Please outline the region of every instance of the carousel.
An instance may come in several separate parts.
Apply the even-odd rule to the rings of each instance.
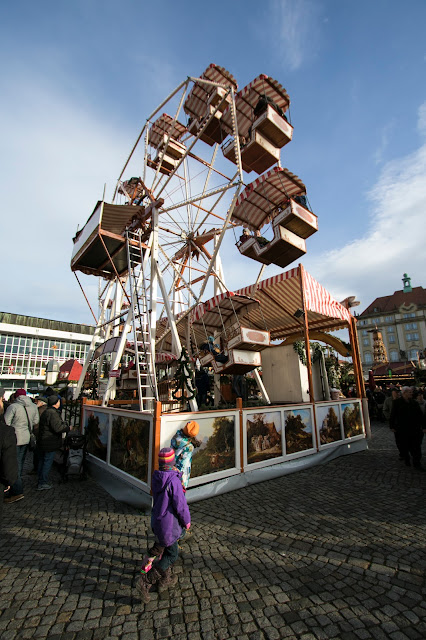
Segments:
[[[82,398],[81,429],[86,433],[92,470],[120,498],[137,505],[150,503],[150,480],[161,447],[169,446],[173,434],[194,419],[200,428],[187,495],[189,502],[244,486],[365,448],[369,425],[354,318],[348,300],[339,303],[297,262],[306,252],[310,237],[318,230],[318,220],[309,203],[306,186],[300,178],[281,165],[281,149],[293,139],[288,94],[278,81],[262,73],[241,90],[231,72],[213,63],[198,77],[188,77],[149,115],[117,179],[111,202],[98,201],[87,221],[73,239],[71,267],[84,293],[79,272],[98,279],[98,310],[91,310],[97,325],[74,397],[80,397],[90,372],[94,386],[91,399]],[[344,398],[331,389],[323,359],[312,357],[310,340],[319,340],[352,360],[357,397]],[[227,269],[259,264],[256,281],[237,290],[227,289]],[[348,330],[348,344],[329,333],[343,329]],[[301,360],[293,345],[303,343],[306,357]],[[270,264],[276,275],[266,276]]]

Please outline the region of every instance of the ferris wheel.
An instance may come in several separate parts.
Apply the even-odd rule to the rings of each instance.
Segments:
[[[156,365],[160,355],[176,357],[185,345],[191,357],[194,346],[190,331],[193,318],[204,316],[198,309],[203,300],[227,295],[226,279],[220,255],[225,236],[231,230],[242,237],[235,243],[243,259],[258,261],[260,269],[269,264],[286,266],[306,252],[305,240],[317,230],[316,216],[309,210],[304,183],[280,164],[280,149],[293,138],[289,115],[290,100],[284,88],[274,78],[261,74],[240,91],[232,73],[212,63],[199,77],[188,77],[148,117],[119,175],[111,205],[100,201],[84,228],[76,235],[71,269],[100,276],[106,281],[100,288],[100,310],[96,333],[104,338],[104,353],[113,353],[112,368],[117,366],[127,345],[132,344],[138,367],[138,386],[152,389],[146,398],[156,398]],[[114,395],[114,379],[104,394],[104,402]],[[273,237],[266,239],[261,236],[268,224]],[[132,330],[133,341],[125,339]],[[90,355],[96,351],[94,342]]]

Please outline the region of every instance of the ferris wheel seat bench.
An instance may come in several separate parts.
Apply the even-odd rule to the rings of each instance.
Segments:
[[[235,138],[230,138],[232,139],[228,140],[222,148],[223,155],[234,164],[237,164],[235,153]],[[241,154],[241,161],[243,170],[247,173],[250,173],[253,169],[245,163]]]
[[[272,263],[284,268],[299,258],[306,253],[306,240],[277,224],[274,227],[274,238],[266,244],[262,245],[254,237],[240,244],[238,248],[241,254],[263,263],[268,264]]]
[[[159,172],[165,175],[169,175],[177,167],[179,160],[171,156],[164,154],[163,158],[162,158],[160,167]],[[147,159],[147,164],[151,169],[157,170],[161,159],[161,155],[157,155],[157,157],[153,160],[150,158]]]
[[[200,136],[201,140],[212,146],[216,143],[222,143],[228,134],[228,129],[224,129],[221,124],[222,111],[218,110],[215,112],[216,107],[208,104],[206,116],[197,124],[197,133],[205,124],[208,121],[206,128]]]
[[[217,106],[221,113],[230,105],[232,100],[229,92],[223,87],[216,87],[209,97],[207,101],[207,105],[216,108]]]
[[[289,205],[274,218],[273,225],[279,225],[295,234],[301,238],[306,239],[318,231],[318,221],[317,216],[301,205],[292,199],[290,199]]]
[[[293,128],[286,119],[282,116],[269,104],[264,112],[253,122],[252,131],[256,131],[260,133],[272,144],[277,148],[281,148],[291,141],[293,133]]]
[[[241,147],[241,159],[243,168],[247,173],[253,170],[260,175],[280,160],[280,149],[273,144],[259,131],[252,130],[250,139],[246,145]],[[223,149],[223,154],[227,159],[236,164],[235,151],[235,140],[233,139],[227,143]]]
[[[179,160],[183,157],[186,151],[186,146],[182,143],[174,139],[172,136],[169,140],[167,144],[167,138],[168,138],[167,134],[164,134],[162,143],[157,147],[159,151],[163,151],[165,148],[165,154]]]
[[[227,343],[228,349],[243,349],[247,351],[259,351],[270,346],[270,335],[269,331],[260,330],[256,328],[245,327],[235,323],[227,333],[228,342]]]
[[[225,373],[241,375],[261,366],[261,357],[260,352],[254,351],[235,349],[229,349],[227,353],[228,359],[226,363],[219,362],[215,359],[213,354],[208,354],[199,360],[202,366],[211,366],[216,374]]]

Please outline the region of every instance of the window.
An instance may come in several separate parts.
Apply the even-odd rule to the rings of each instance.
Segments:
[[[362,326],[366,325],[365,324],[365,322],[366,321],[363,320],[359,321],[359,325]]]
[[[388,328],[387,326],[387,332],[390,333],[394,333],[395,329],[393,326],[389,326]]]
[[[408,351],[408,358],[412,360],[417,360],[418,358],[418,349],[412,349]]]
[[[416,315],[413,311],[412,313],[404,313],[403,316],[404,319],[412,318],[416,317]]]
[[[373,310],[374,313],[379,312],[379,308],[378,307],[374,307]]]
[[[406,338],[408,341],[417,340],[419,339],[419,334],[416,332],[412,333],[408,333],[406,334]]]
[[[361,332],[363,336],[364,336],[368,335],[368,331],[365,329],[363,330],[361,331],[363,332]]]
[[[385,318],[385,322],[392,322],[393,320],[393,316],[386,316]]]
[[[371,364],[373,361],[371,353],[365,353],[364,358],[365,363],[367,364]]]
[[[405,324],[405,329],[408,330],[413,329],[417,329],[417,323],[413,322],[411,323],[409,323]]]
[[[399,356],[397,351],[395,350],[391,350],[390,353],[390,359],[393,363],[394,362],[398,361]]]
[[[395,343],[395,335],[389,335],[388,338],[388,342],[391,343]]]
[[[369,346],[370,344],[369,338],[364,338],[363,341],[363,345],[365,346]]]

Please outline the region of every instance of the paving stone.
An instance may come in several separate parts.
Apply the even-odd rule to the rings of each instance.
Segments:
[[[92,481],[61,485],[54,476],[55,490],[46,501],[29,485],[31,513],[23,502],[20,510],[5,509],[0,554],[0,638],[21,640],[46,637],[50,640],[161,640],[172,636],[176,640],[361,640],[423,640],[426,636],[426,589],[423,550],[426,545],[424,518],[426,479],[399,465],[388,426],[372,423],[373,437],[366,451],[333,460],[329,463],[190,505],[195,535],[187,542],[175,570],[180,580],[175,588],[161,594],[153,593],[151,602],[144,605],[134,590],[142,554],[140,541],[149,525],[149,514],[143,516],[130,507],[116,501]]]

